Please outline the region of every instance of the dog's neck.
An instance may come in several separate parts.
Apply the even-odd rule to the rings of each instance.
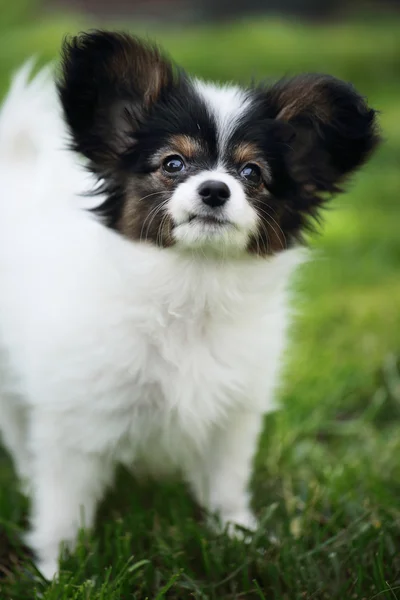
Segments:
[[[232,319],[239,318],[244,314],[250,315],[253,310],[258,313],[268,306],[270,301],[285,292],[291,275],[295,268],[305,260],[305,252],[298,248],[287,250],[273,257],[266,259],[255,257],[239,260],[224,258],[213,258],[200,254],[182,254],[174,249],[141,248],[134,244],[139,254],[144,276],[137,279],[137,267],[135,271],[136,284],[139,283],[139,293],[150,306],[163,307],[163,313],[177,319],[197,320],[207,314],[219,319]]]

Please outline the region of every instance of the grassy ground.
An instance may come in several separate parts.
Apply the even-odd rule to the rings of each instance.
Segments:
[[[400,223],[400,51],[394,52],[400,38],[400,21],[391,20],[315,28],[278,21],[241,24],[224,28],[155,33],[177,60],[199,75],[246,81],[252,76],[278,75],[307,69],[325,71],[353,80],[381,112],[386,141],[378,155],[356,179],[349,193],[332,203],[332,210],[327,213],[323,236],[312,239],[318,258],[304,268],[295,283],[294,305],[300,310],[294,326],[281,396],[284,410],[268,417],[258,457],[253,485],[255,507],[264,525],[249,547],[212,534],[202,525],[201,516],[180,483],[138,486],[122,472],[116,489],[102,508],[95,536],[84,538],[76,554],[65,561],[59,582],[49,585],[33,578],[34,571],[26,550],[19,545],[19,535],[26,525],[27,501],[19,495],[8,459],[0,453],[0,600],[64,600],[135,600],[171,598],[222,599],[400,599],[400,238],[398,230]],[[0,36],[0,90],[4,92],[9,72],[32,52],[43,52],[42,61],[55,57],[63,33],[77,30],[77,21],[66,17],[8,27]],[[275,545],[267,540],[266,531],[274,533],[279,541]]]

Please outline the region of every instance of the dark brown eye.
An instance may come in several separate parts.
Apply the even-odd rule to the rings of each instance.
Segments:
[[[253,184],[259,184],[261,180],[261,171],[259,167],[257,165],[253,164],[247,164],[240,172],[240,176],[244,178],[248,181]]]
[[[169,174],[173,174],[181,172],[185,169],[185,164],[182,158],[176,155],[174,155],[166,158],[163,162],[163,170]]]

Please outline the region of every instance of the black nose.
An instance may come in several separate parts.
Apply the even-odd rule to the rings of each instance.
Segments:
[[[202,199],[204,203],[211,207],[220,207],[226,203],[230,196],[230,190],[228,186],[222,181],[211,180],[203,183],[199,186],[198,192]]]

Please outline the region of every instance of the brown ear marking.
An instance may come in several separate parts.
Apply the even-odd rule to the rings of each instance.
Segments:
[[[67,122],[73,135],[74,149],[83,154],[92,161],[94,170],[110,169],[116,161],[116,155],[124,150],[125,142],[129,140],[142,116],[160,96],[165,88],[172,87],[176,81],[174,67],[168,59],[163,57],[157,46],[147,43],[127,34],[103,31],[95,31],[81,34],[65,41],[62,53],[62,73],[57,86]]]
[[[280,81],[272,86],[266,93],[272,116],[281,121],[287,122],[293,129],[294,137],[290,144],[287,159],[291,175],[307,192],[314,189],[316,193],[323,192],[336,192],[340,190],[341,182],[365,162],[380,142],[379,128],[376,116],[376,111],[369,107],[365,99],[356,91],[352,85],[329,75],[306,74]]]
[[[277,95],[277,102],[282,107],[276,118],[287,122],[292,120],[302,114],[307,113],[323,122],[327,122],[332,118],[331,101],[326,88],[327,78],[324,76],[310,76],[305,75],[296,77],[291,80],[278,84]]]
[[[114,79],[119,82],[123,82],[128,86],[134,83],[142,95],[142,100],[144,105],[149,106],[157,100],[163,88],[170,82],[173,77],[173,69],[171,63],[163,57],[160,51],[156,45],[145,43],[132,36],[121,33],[113,34],[118,42],[115,53],[110,57],[109,62],[106,66],[109,72],[110,81]]]

